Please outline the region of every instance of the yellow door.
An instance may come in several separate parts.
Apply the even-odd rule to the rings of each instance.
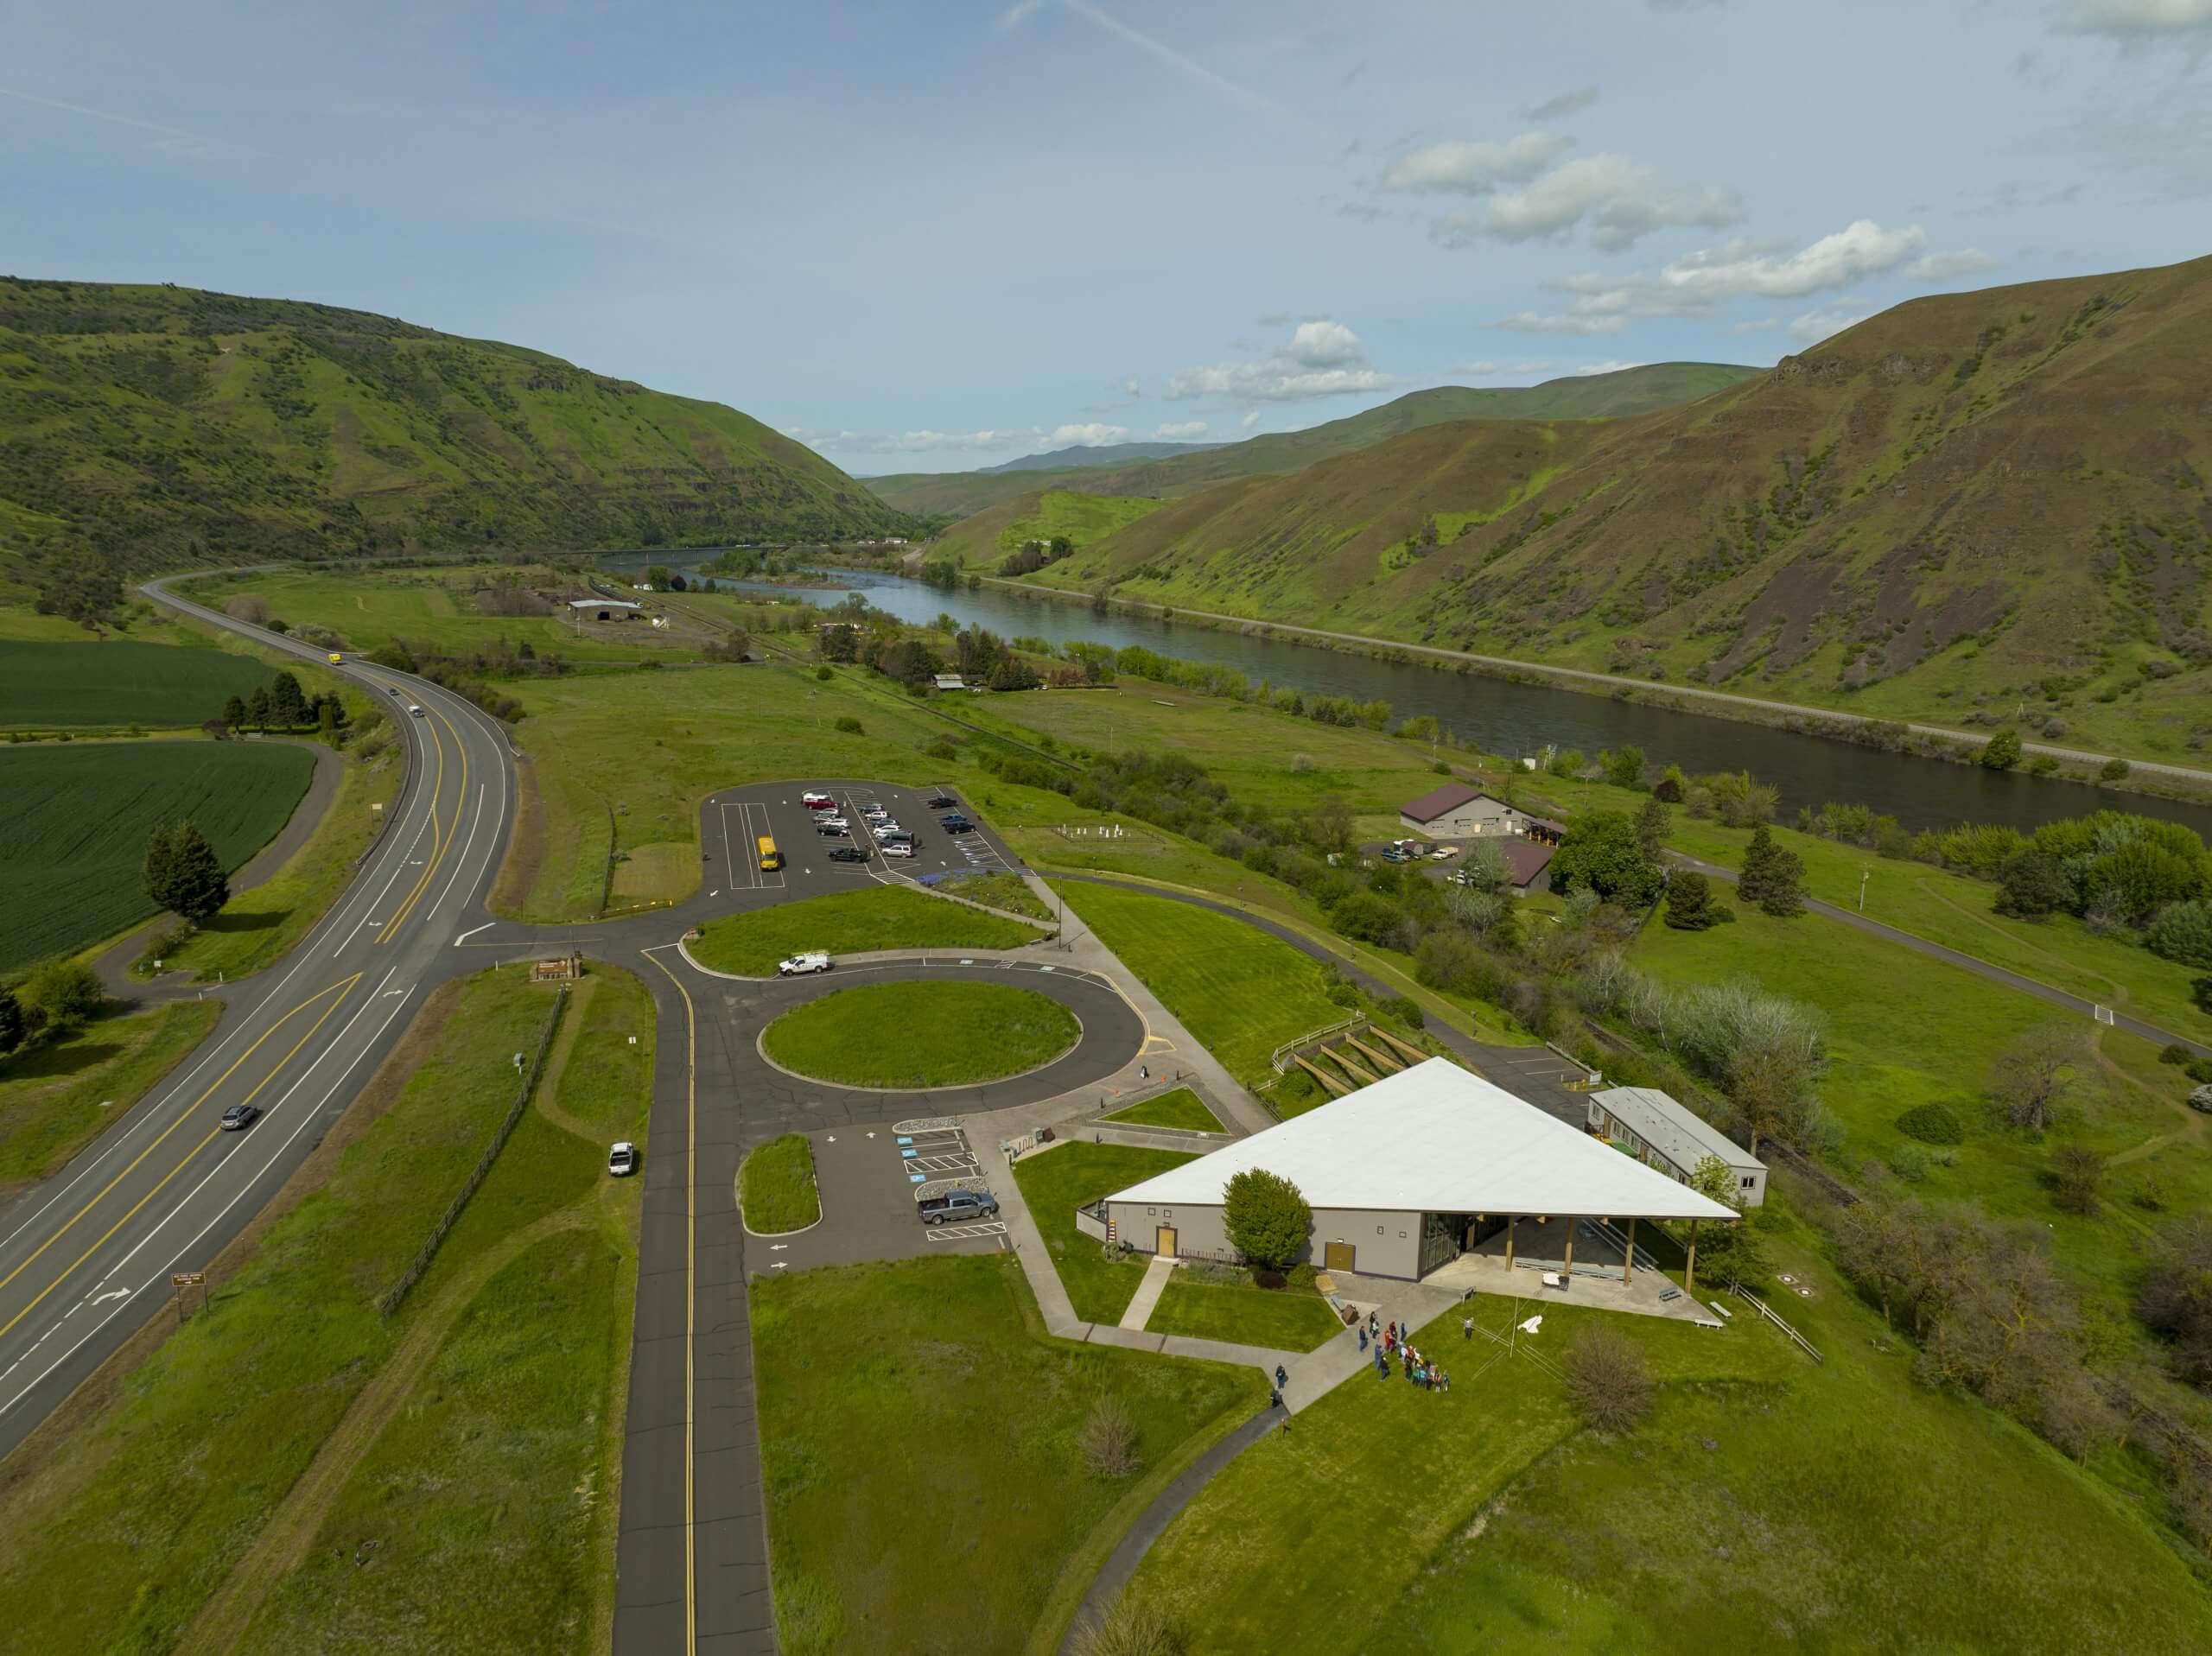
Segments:
[[[1177,1245],[1177,1231],[1175,1228],[1168,1226],[1157,1227],[1156,1254],[1162,1258],[1172,1258],[1176,1255]]]
[[[1332,1272],[1355,1272],[1356,1246],[1343,1241],[1331,1240],[1325,1247],[1325,1269]]]

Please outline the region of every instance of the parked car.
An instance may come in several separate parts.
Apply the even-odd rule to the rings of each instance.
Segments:
[[[868,860],[868,853],[856,846],[847,844],[833,846],[829,855],[832,861],[865,863]]]
[[[887,847],[893,845],[905,845],[911,847],[918,843],[913,832],[894,827],[876,833],[875,837],[879,844]]]
[[[1380,853],[1382,861],[1395,864],[1402,863],[1408,860],[1407,855],[1393,845],[1385,848]]]
[[[947,809],[957,806],[957,798],[950,793],[939,792],[930,797],[925,803],[929,809]]]
[[[812,951],[794,955],[778,962],[778,975],[784,977],[816,974],[831,970],[832,962],[830,955],[823,951]]]
[[[840,838],[849,837],[849,830],[844,827],[830,822],[817,822],[816,832],[823,837]]]
[[[817,822],[842,830],[848,829],[850,825],[848,818],[842,814],[835,814],[823,817],[818,818]]]
[[[925,1198],[917,1203],[918,1213],[925,1225],[967,1222],[996,1216],[1001,1208],[995,1197],[987,1190],[957,1190],[938,1196]]]
[[[871,833],[880,840],[889,834],[898,834],[903,831],[896,820],[887,817],[870,822]]]
[[[950,833],[959,834],[971,831],[974,825],[963,815],[953,814],[940,818],[940,826]]]
[[[1455,845],[1443,845],[1436,847],[1429,853],[1430,860],[1436,861],[1446,861],[1459,854],[1461,847]]]
[[[628,1140],[614,1143],[610,1151],[608,1163],[608,1174],[616,1177],[626,1177],[634,1172],[638,1164],[638,1156],[635,1145]]]
[[[873,801],[864,803],[861,808],[863,815],[872,817],[887,815],[887,809],[880,802]]]
[[[822,792],[808,791],[802,795],[803,804],[810,810],[828,810],[835,809],[835,802],[831,796]]]
[[[222,1114],[219,1123],[220,1128],[225,1131],[241,1131],[251,1126],[264,1114],[258,1107],[249,1104],[240,1104],[229,1107]]]
[[[881,854],[887,858],[910,859],[915,855],[914,848],[911,844],[904,842],[892,842],[880,847]]]

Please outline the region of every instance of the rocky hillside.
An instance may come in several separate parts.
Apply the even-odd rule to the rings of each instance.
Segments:
[[[842,537],[906,529],[906,517],[811,451],[729,407],[664,395],[513,346],[457,338],[365,312],[184,289],[0,279],[0,553],[34,579],[43,561],[94,552],[124,573],[192,562],[242,562],[293,552],[385,554],[413,548],[578,547],[696,541]]]
[[[2177,266],[1917,300],[1878,315],[1755,378],[1687,406],[1603,425],[1465,422],[1427,428],[1286,477],[1244,479],[1172,504],[1038,577],[1239,614],[1313,621],[1435,644],[1948,722],[2107,726],[2126,720],[2139,750],[2188,759],[2212,733],[2212,647],[2205,583],[2212,543],[2212,258]]]

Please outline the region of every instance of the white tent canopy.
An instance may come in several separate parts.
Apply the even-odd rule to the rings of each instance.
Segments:
[[[1220,1204],[1233,1174],[1257,1167],[1291,1180],[1314,1209],[1415,1212],[1733,1220],[1737,1213],[1444,1059],[1436,1057],[1122,1191],[1109,1200],[1167,1206]]]

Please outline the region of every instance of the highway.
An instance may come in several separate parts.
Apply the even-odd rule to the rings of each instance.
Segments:
[[[504,726],[464,699],[426,682],[351,660],[332,669],[324,654],[170,594],[156,581],[144,589],[159,601],[349,677],[378,697],[407,752],[408,777],[387,822],[342,898],[281,963],[218,990],[226,1006],[216,1035],[181,1070],[135,1106],[60,1173],[0,1205],[0,1455],[12,1449],[135,1330],[169,1309],[171,1273],[201,1270],[281,1189],[395,1044],[429,988],[475,964],[451,946],[459,934],[488,918],[484,905],[514,817],[513,755]],[[238,1103],[258,1107],[262,1116],[245,1132],[220,1130],[223,1110]]]

